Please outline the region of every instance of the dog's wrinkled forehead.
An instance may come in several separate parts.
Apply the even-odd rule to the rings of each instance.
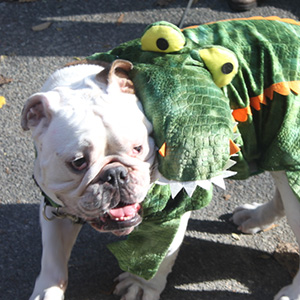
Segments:
[[[99,116],[107,115],[107,120],[115,119],[119,110],[123,112],[117,116],[120,117],[126,115],[130,118],[131,113],[136,113],[138,102],[134,94],[133,85],[126,72],[132,68],[132,63],[125,61],[117,60],[108,68],[91,65],[87,68],[83,65],[79,66],[78,70],[74,72],[74,66],[62,69],[57,71],[51,75],[42,88],[40,93],[35,94],[28,99],[24,107],[22,114],[22,127],[26,130],[31,129],[39,134],[49,125],[55,114],[65,114],[64,118],[77,120],[81,118],[84,119],[91,112]],[[138,117],[143,118],[142,111]],[[142,121],[149,127],[145,120]],[[76,118],[72,117],[76,112]],[[125,125],[122,117],[123,125]]]
[[[141,144],[145,142],[139,139],[148,136],[151,130],[151,126],[145,118],[140,108],[134,95],[111,95],[100,93],[89,88],[77,90],[63,88],[57,90],[60,96],[63,105],[52,117],[52,122],[50,122],[47,132],[44,133],[44,138],[49,144],[54,146],[61,145],[62,149],[67,152],[73,152],[77,147],[85,148],[92,144],[98,148],[98,149],[106,143],[125,146],[128,144]],[[66,138],[68,141],[68,150],[66,147]],[[74,144],[71,143],[72,139]]]
[[[97,143],[98,139],[105,140],[106,132],[101,116],[93,110],[93,97],[90,98],[91,101],[87,101],[87,93],[82,93],[83,99],[80,99],[80,93],[77,93],[72,99],[71,103],[67,103],[58,111],[53,115],[47,131],[45,131],[43,139],[50,143],[55,141],[54,145],[61,144],[64,148],[66,145],[66,139],[70,145],[70,143],[78,144],[83,146],[87,146],[87,141],[94,140],[93,143]],[[74,97],[79,95],[79,98]],[[65,150],[69,152],[69,149]]]
[[[108,69],[98,66],[78,66],[75,73],[73,67],[66,68],[57,71],[46,81],[41,92],[30,97],[24,107],[22,115],[22,125],[25,130],[31,129],[36,142],[47,148],[46,152],[56,151],[59,155],[65,153],[76,156],[76,153],[91,150],[92,146],[105,155],[116,154],[116,148],[123,152],[146,143],[145,139],[152,130],[152,125],[145,117],[141,105],[133,92],[133,86],[125,72],[132,67],[131,62],[115,61]]]

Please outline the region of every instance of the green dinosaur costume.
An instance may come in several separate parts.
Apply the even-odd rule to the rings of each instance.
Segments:
[[[147,27],[142,38],[127,42],[106,53],[96,53],[87,59],[111,62],[117,58],[132,61],[133,67],[130,76],[134,83],[136,92],[142,103],[146,115],[153,125],[155,142],[159,150],[158,165],[162,177],[157,181],[168,185],[153,184],[144,203],[144,221],[126,240],[109,246],[118,259],[122,269],[139,275],[149,279],[154,275],[166,253],[179,225],[180,216],[187,211],[198,209],[208,204],[212,196],[212,183],[222,186],[224,177],[235,175],[238,180],[265,170],[287,170],[287,175],[291,186],[300,200],[300,187],[298,178],[300,174],[300,96],[300,23],[287,19],[257,17],[249,19],[227,20],[188,28],[181,31],[175,26],[166,22],[158,22]],[[239,144],[241,152],[235,143]]]

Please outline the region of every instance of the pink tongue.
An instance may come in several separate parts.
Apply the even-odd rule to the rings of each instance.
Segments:
[[[113,218],[119,218],[117,219],[124,218],[133,218],[139,210],[140,208],[140,204],[136,203],[137,204],[128,205],[124,207],[112,209],[109,211],[109,215]]]

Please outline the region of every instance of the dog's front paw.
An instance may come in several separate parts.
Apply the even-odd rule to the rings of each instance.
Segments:
[[[155,285],[151,280],[149,281],[129,273],[125,272],[120,275],[116,278],[117,284],[115,288],[114,294],[121,296],[121,300],[158,300],[160,296],[161,291]]]
[[[231,219],[237,226],[238,224],[238,230],[239,230],[245,233],[253,234],[258,232],[268,227],[269,227],[270,224],[264,224],[263,216],[262,216],[261,212],[263,205],[255,202],[251,204],[246,204],[236,208],[233,213],[233,215]]]
[[[287,286],[286,286],[280,290],[276,296],[275,295],[274,300],[300,300],[300,288],[299,284],[292,284]]]
[[[58,287],[51,287],[47,289],[40,293],[36,293],[34,292],[32,296],[31,295],[30,300],[63,300],[64,298],[64,294],[63,290]]]

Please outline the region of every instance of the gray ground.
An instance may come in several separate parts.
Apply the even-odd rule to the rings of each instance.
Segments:
[[[122,42],[139,37],[147,24],[163,19],[178,24],[188,1],[178,0],[165,7],[157,6],[154,0],[143,1],[91,0],[41,0],[35,2],[21,3],[0,1],[0,74],[14,81],[0,87],[0,94],[6,98],[7,104],[0,111],[0,298],[6,300],[17,300],[28,299],[40,267],[41,244],[38,217],[39,192],[31,179],[34,155],[32,144],[28,133],[22,131],[19,125],[20,113],[25,99],[40,88],[43,82],[52,71],[77,57],[84,57],[98,51],[106,51]],[[245,181],[235,182],[227,180],[227,191],[216,189],[215,197],[208,207],[193,214],[177,261],[161,299],[270,299],[280,288],[291,281],[291,266],[289,261],[298,258],[291,251],[296,244],[289,228],[284,219],[272,230],[251,236],[240,234],[229,220],[231,210],[241,203],[256,201],[261,202],[270,199],[274,188],[269,176],[264,175]],[[113,280],[120,272],[116,261],[104,245],[116,238],[107,234],[100,235],[86,225],[80,235],[73,252],[70,263],[70,279],[66,299],[72,300],[117,299],[111,292],[113,285]],[[232,12],[225,0],[199,0],[188,13],[185,25],[198,24],[228,18],[277,15],[283,17],[300,18],[300,6],[298,0],[267,0],[259,7],[249,12],[242,13]],[[43,31],[33,31],[32,26],[38,25],[50,20],[51,26]],[[289,246],[289,253],[284,253],[283,246]]]

